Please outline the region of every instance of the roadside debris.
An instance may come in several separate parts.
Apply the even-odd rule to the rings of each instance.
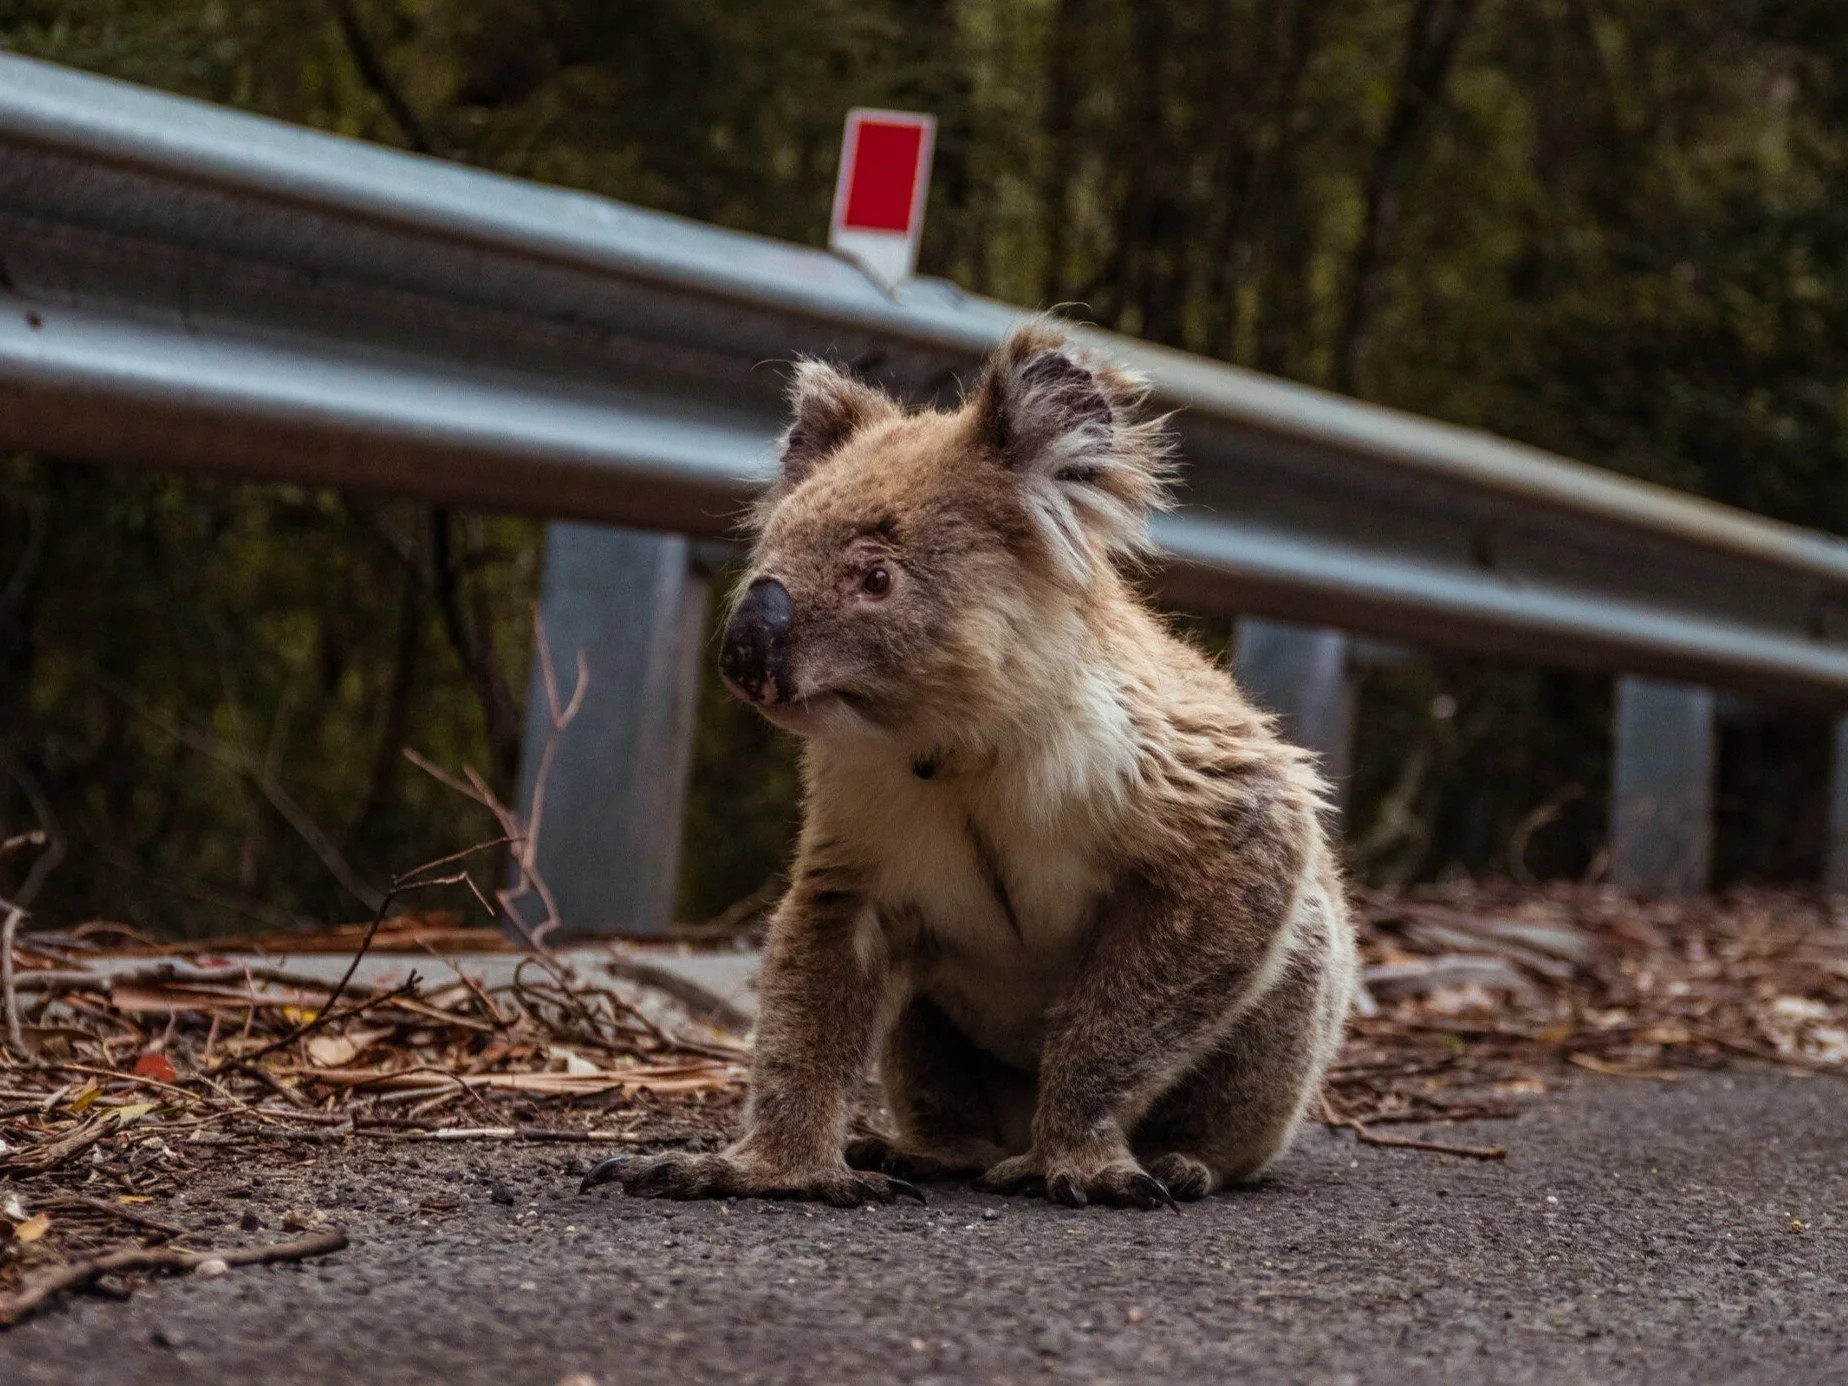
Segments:
[[[221,940],[205,948],[158,944],[126,926],[96,921],[61,932],[31,930],[23,901],[0,901],[0,1210],[0,1327],[65,1289],[114,1284],[116,1271],[180,1268],[206,1274],[255,1259],[321,1254],[338,1234],[326,1229],[270,1249],[173,1247],[208,1235],[134,1209],[184,1190],[206,1168],[229,1161],[253,1170],[338,1142],[442,1140],[681,1142],[727,1125],[744,1086],[746,1048],[720,1026],[737,1016],[716,999],[697,1020],[674,1026],[640,999],[649,977],[585,977],[545,943],[561,921],[536,859],[545,786],[560,736],[581,707],[589,677],[581,651],[570,697],[561,696],[541,624],[536,628],[539,660],[552,729],[541,758],[530,822],[497,799],[471,767],[453,774],[407,748],[406,756],[435,779],[490,810],[503,834],[395,877],[363,925],[287,937],[291,954],[323,948],[350,956],[337,980],[265,961],[263,939]],[[500,928],[466,930],[456,916],[407,914],[398,900],[435,887],[465,888],[491,918],[522,936],[518,963],[492,985],[445,957],[450,950],[499,951],[507,947]],[[511,884],[485,893],[470,873],[479,861],[513,866]],[[360,977],[365,959],[386,945],[396,950],[390,976]],[[415,969],[441,960],[444,979],[427,986]],[[231,1229],[256,1232],[263,1222],[249,1213]],[[675,1005],[694,1015],[683,986]]]
[[[435,986],[409,974],[452,950],[480,953],[505,948],[497,931],[464,929],[452,916],[403,914],[286,943],[291,954],[344,951],[354,958],[341,982],[261,961],[262,940],[215,940],[207,946],[155,945],[116,925],[91,924],[61,933],[14,931],[3,1005],[20,1043],[0,1058],[0,1325],[70,1288],[126,1294],[130,1268],[193,1270],[216,1258],[233,1267],[258,1248],[210,1248],[214,1229],[187,1228],[163,1204],[210,1168],[300,1161],[326,1145],[365,1141],[566,1142],[631,1148],[719,1141],[733,1129],[746,1082],[748,1050],[736,1033],[697,1022],[738,1023],[739,1017],[687,997],[652,992],[648,966],[572,968],[561,956],[536,948],[492,986],[460,967]],[[1492,1161],[1509,1150],[1378,1131],[1378,1127],[1509,1117],[1586,1072],[1660,1082],[1687,1070],[1753,1060],[1803,1074],[1848,1073],[1848,929],[1818,897],[1757,890],[1714,899],[1642,902],[1599,887],[1468,886],[1356,897],[1369,994],[1330,1080],[1321,1119],[1368,1144]],[[333,1235],[308,1216],[290,1212],[277,1255]],[[389,946],[398,976],[358,977],[358,958]],[[874,1130],[881,1116],[869,1106],[860,1124]]]
[[[726,1126],[744,1085],[746,1050],[736,1034],[663,1019],[691,1006],[650,1004],[637,983],[580,974],[558,955],[536,950],[491,985],[456,963],[435,986],[414,975],[446,946],[493,952],[499,934],[408,915],[332,934],[356,960],[389,938],[401,980],[330,979],[261,962],[262,939],[235,940],[238,957],[137,941],[109,924],[14,935],[10,983],[0,1001],[20,1038],[0,1062],[0,1327],[63,1290],[113,1284],[126,1269],[197,1268],[210,1260],[199,1232],[155,1215],[145,1205],[186,1189],[201,1171],[231,1161],[252,1166],[297,1158],[331,1142],[492,1141],[633,1144],[693,1140]],[[308,1219],[291,1214],[284,1230],[309,1231]],[[212,1253],[234,1266],[243,1250]]]
[[[1351,1027],[1349,1044],[1331,1072],[1325,1122],[1380,1145],[1368,1127],[1397,1122],[1442,1122],[1517,1115],[1525,1102],[1572,1081],[1572,1070],[1650,1081],[1675,1081],[1680,1071],[1751,1059],[1798,1073],[1848,1073],[1848,922],[1817,894],[1754,890],[1676,900],[1641,901],[1608,888],[1570,884],[1541,887],[1465,883],[1398,894],[1356,892],[1368,992]],[[1442,1151],[1498,1159],[1500,1147]]]

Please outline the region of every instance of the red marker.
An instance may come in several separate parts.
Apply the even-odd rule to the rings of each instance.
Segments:
[[[847,116],[829,238],[830,249],[854,259],[883,284],[893,287],[914,272],[929,180],[935,121],[930,115],[855,108]]]

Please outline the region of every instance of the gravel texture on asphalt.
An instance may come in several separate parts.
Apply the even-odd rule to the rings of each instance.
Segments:
[[[311,1206],[350,1232],[351,1248],[319,1262],[152,1283],[126,1303],[79,1297],[0,1337],[0,1381],[7,1383],[424,1383],[554,1386],[575,1372],[608,1386],[658,1382],[1320,1381],[1341,1382],[1848,1382],[1848,1085],[1733,1072],[1672,1083],[1588,1081],[1518,1120],[1421,1132],[1512,1149],[1507,1162],[1487,1163],[1356,1145],[1349,1135],[1310,1127],[1267,1184],[1167,1213],[1066,1209],[939,1186],[930,1205],[852,1210],[757,1202],[673,1204],[574,1192],[586,1155],[568,1147],[363,1144],[236,1175],[150,1210],[194,1226],[223,1226],[222,1244],[284,1239],[282,1214]]]

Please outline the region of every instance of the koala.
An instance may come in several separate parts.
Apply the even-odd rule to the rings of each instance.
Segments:
[[[769,926],[744,1134],[726,1151],[606,1160],[587,1180],[642,1195],[807,1197],[843,1206],[921,1196],[913,1180],[966,1175],[991,1192],[1032,1192],[1064,1205],[1170,1206],[1255,1177],[1284,1149],[1340,1043],[1354,987],[1356,945],[1336,857],[1324,831],[1325,790],[1309,754],[1286,743],[1222,668],[1168,627],[1137,589],[1151,512],[1165,504],[1172,466],[1163,421],[1138,417],[1147,388],[1133,375],[1072,346],[1043,318],[1013,332],[956,410],[912,409],[816,360],[796,366],[778,479],[752,514],[752,559],[722,636],[721,671],[732,692],[804,742],[804,818],[788,889]],[[846,1126],[873,1055],[897,1137],[845,1142]]]

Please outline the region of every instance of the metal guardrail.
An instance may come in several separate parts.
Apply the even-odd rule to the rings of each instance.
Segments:
[[[683,536],[721,537],[771,466],[785,360],[802,352],[835,357],[914,400],[949,399],[1022,311],[923,279],[890,296],[850,265],[825,253],[331,136],[0,54],[0,447],[364,490],[657,531],[664,539],[559,523],[548,538],[546,617],[599,667],[601,704],[573,728],[575,772],[553,786],[548,873],[574,927],[659,928],[670,905],[704,589]],[[1848,541],[1758,518],[1494,438],[1095,331],[1097,346],[1150,374],[1158,407],[1173,408],[1188,469],[1182,509],[1157,521],[1163,595],[1190,610],[1240,619],[1240,677],[1339,769],[1352,710],[1343,637],[1274,620],[1620,671],[1611,837],[1613,874],[1627,883],[1686,889],[1706,880],[1716,758],[1712,693],[1655,679],[1721,686],[1839,711],[1848,706]],[[1848,717],[1835,717],[1828,879],[1848,891]]]
[[[412,494],[456,503],[718,536],[769,463],[782,373],[767,365],[804,351],[838,356],[916,398],[947,396],[1020,311],[925,280],[892,297],[828,254],[289,126],[0,53],[0,444],[69,455]],[[1184,509],[1160,523],[1166,593],[1193,610],[1256,613],[1406,639],[1677,678],[1832,704],[1848,701],[1848,544],[1463,430],[1120,338],[1095,334],[1105,349],[1150,373],[1159,405],[1175,408],[1189,470]]]

